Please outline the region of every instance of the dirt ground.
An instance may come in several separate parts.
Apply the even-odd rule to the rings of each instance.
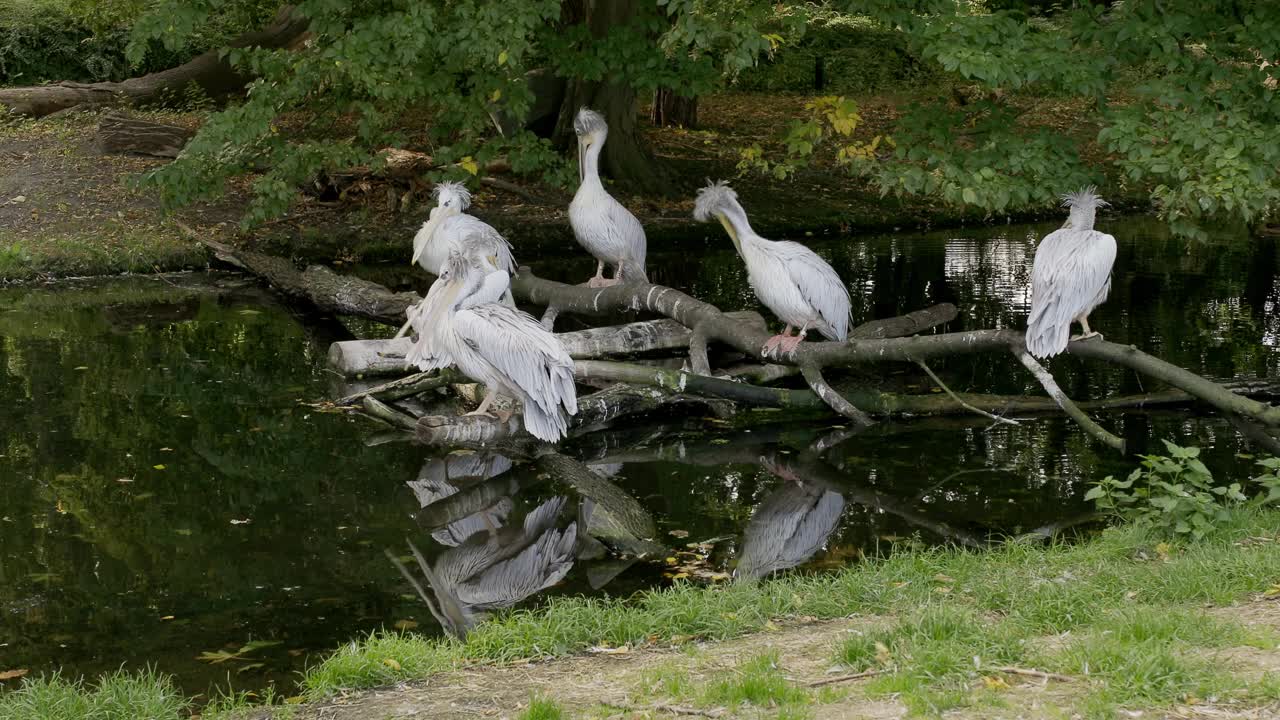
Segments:
[[[654,671],[677,674],[695,683],[732,670],[743,659],[776,650],[784,677],[796,685],[807,686],[840,677],[844,671],[832,664],[833,649],[850,633],[889,622],[889,618],[851,618],[827,622],[797,622],[779,626],[776,630],[723,642],[698,643],[678,648],[657,648],[626,651],[608,650],[555,661],[500,667],[479,667],[438,675],[423,681],[339,697],[325,703],[302,707],[294,717],[303,720],[388,720],[404,718],[460,719],[467,718],[517,718],[534,696],[550,697],[564,709],[567,717],[613,718],[620,719],[698,717],[744,718],[773,717],[773,712],[756,708],[694,708],[662,696],[654,684]],[[1065,681],[1008,675],[1009,688],[999,690],[999,703],[946,712],[944,717],[960,720],[1063,720],[1082,717],[1077,707],[1091,690],[1087,678]],[[886,720],[908,717],[908,708],[894,696],[869,697],[860,687],[863,681],[832,682],[808,709],[819,720],[851,719]],[[1202,702],[1160,710],[1121,711],[1127,716],[1149,720],[1273,720],[1280,717],[1280,704],[1257,707]],[[1213,657],[1247,680],[1280,670],[1280,651],[1241,647],[1213,651]],[[1262,599],[1242,605],[1209,610],[1212,615],[1280,632],[1280,601]]]

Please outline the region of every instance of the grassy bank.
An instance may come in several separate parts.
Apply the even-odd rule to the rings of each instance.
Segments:
[[[660,653],[659,648],[680,647],[674,658],[694,658],[707,641],[769,636],[782,623],[856,617],[856,631],[818,632],[825,649],[819,664],[874,675],[838,693],[809,688],[805,681],[781,672],[778,662],[757,651],[740,665],[697,682],[663,664],[655,665],[630,691],[664,701],[709,707],[748,703],[801,717],[822,704],[847,700],[851,691],[861,699],[894,698],[914,714],[930,716],[951,708],[994,708],[1018,700],[1007,692],[1018,680],[998,667],[1034,668],[1072,678],[1061,684],[1061,703],[1088,717],[1114,717],[1119,709],[1165,708],[1190,702],[1252,708],[1280,700],[1280,675],[1228,660],[1254,650],[1276,665],[1280,625],[1244,625],[1231,606],[1244,602],[1270,606],[1264,595],[1280,581],[1280,510],[1243,509],[1204,542],[1168,545],[1136,526],[1118,527],[1079,543],[1044,546],[1012,542],[985,552],[945,549],[905,552],[826,575],[785,577],[766,582],[707,587],[683,585],[623,600],[555,599],[540,609],[512,612],[480,625],[465,642],[389,632],[352,642],[306,672],[301,681],[305,698],[316,702],[341,691],[384,686],[477,666],[494,666],[568,656],[603,647]],[[52,697],[63,707],[79,708],[121,682],[117,676],[95,691],[57,681],[32,682],[0,698],[0,717],[59,718],[90,717],[49,707]],[[573,716],[596,712],[566,685],[541,688],[547,700],[575,707]],[[170,707],[154,701],[155,712],[130,717],[176,718]]]

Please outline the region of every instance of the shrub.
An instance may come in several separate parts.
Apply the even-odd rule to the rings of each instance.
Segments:
[[[771,59],[741,73],[736,85],[741,90],[768,92],[808,92],[816,90],[815,81],[816,66],[821,57],[825,82],[822,92],[852,94],[873,92],[929,82],[939,76],[939,70],[910,52],[904,34],[883,28],[870,19],[819,11],[812,16],[805,35],[797,43],[781,46]]]
[[[1184,448],[1164,440],[1170,456],[1143,455],[1141,466],[1122,481],[1110,476],[1096,483],[1086,495],[1086,500],[1093,500],[1100,511],[1155,528],[1171,536],[1188,535],[1198,541],[1220,524],[1229,519],[1231,508],[1247,499],[1241,491],[1241,484],[1217,485],[1208,469],[1198,458],[1199,448]]]

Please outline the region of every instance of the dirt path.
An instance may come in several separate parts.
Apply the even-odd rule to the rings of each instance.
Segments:
[[[867,680],[834,683],[824,688],[807,687],[813,682],[834,678],[844,671],[832,666],[834,650],[847,635],[892,621],[888,618],[855,618],[835,621],[787,624],[774,630],[719,643],[694,643],[678,648],[606,651],[560,660],[502,667],[480,667],[442,674],[423,681],[337,698],[327,703],[303,707],[294,717],[304,720],[338,720],[518,718],[533,697],[554,699],[570,718],[651,718],[704,717],[739,718],[792,717],[766,707],[699,707],[669,695],[671,682],[695,688],[733,674],[745,659],[776,651],[777,667],[790,684],[810,689],[812,701],[799,716],[820,719],[853,718],[887,720],[912,716],[895,692],[866,693]],[[942,714],[958,720],[1060,720],[1083,717],[1082,708],[1093,689],[1085,677],[1067,683],[1045,678],[1004,675],[1008,687],[988,688],[985,702]],[[1190,720],[1259,720],[1280,718],[1280,704],[1246,707],[1210,699],[1162,710],[1125,710],[1124,716],[1152,720],[1159,718]],[[1280,670],[1280,648],[1239,647],[1212,651],[1213,658],[1252,683]],[[1235,607],[1210,610],[1210,614],[1252,627],[1280,633],[1280,601],[1261,600]]]

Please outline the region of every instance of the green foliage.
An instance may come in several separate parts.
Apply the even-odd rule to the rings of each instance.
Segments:
[[[1269,458],[1260,460],[1255,463],[1261,466],[1267,471],[1259,476],[1252,479],[1261,485],[1265,494],[1260,494],[1257,499],[1260,504],[1268,504],[1280,502],[1280,458]]]
[[[742,71],[733,84],[735,89],[769,92],[809,92],[815,90],[816,66],[821,59],[825,86],[820,90],[844,94],[856,94],[898,90],[932,84],[940,78],[940,69],[911,53],[905,34],[880,25],[868,17],[845,15],[825,6],[810,8],[803,36],[785,37],[777,49],[757,65]]]
[[[1086,500],[1093,500],[1100,510],[1114,514],[1124,519],[1156,528],[1171,536],[1189,536],[1198,541],[1230,518],[1232,507],[1247,499],[1238,483],[1222,486],[1216,484],[1208,468],[1198,458],[1200,449],[1180,447],[1168,441],[1163,441],[1171,456],[1143,455],[1141,466],[1122,481],[1109,476],[1096,483],[1086,495]]]
[[[1269,4],[1177,0],[1161,3],[1082,3],[1042,18],[1020,3],[959,3],[943,0],[898,3],[887,0],[852,0],[834,5],[872,20],[877,26],[900,28],[910,54],[944,71],[952,84],[973,83],[981,95],[976,102],[934,99],[900,118],[893,133],[895,150],[853,165],[887,194],[922,195],[994,212],[1049,205],[1061,193],[1109,174],[1124,187],[1147,192],[1176,233],[1202,237],[1201,225],[1222,221],[1260,222],[1280,208],[1280,147],[1268,134],[1280,118],[1275,57],[1280,45],[1280,8]],[[1096,107],[1088,126],[1063,127],[1049,102]]]
[[[89,718],[104,720],[175,720],[183,715],[188,703],[172,684],[168,677],[151,671],[128,673],[122,671],[105,676],[92,689],[79,681],[70,681],[57,674],[25,680],[17,690],[0,696],[0,718],[21,718],[25,720],[82,720]]]
[[[405,142],[396,129],[401,109],[415,108],[430,118],[425,145],[444,163],[471,156],[478,164],[504,153],[523,157],[523,168],[563,183],[572,177],[546,144],[526,133],[504,138],[490,130],[489,111],[500,107],[518,117],[532,100],[523,75],[544,65],[565,78],[620,83],[642,91],[665,86],[688,96],[708,92],[737,77],[746,87],[776,71],[782,84],[796,82],[817,54],[830,59],[834,90],[848,92],[938,80],[941,86],[968,85],[978,99],[957,102],[943,92],[897,119],[892,143],[867,140],[840,159],[887,194],[926,196],[991,212],[1048,206],[1063,192],[1091,182],[1149,194],[1177,233],[1195,235],[1208,222],[1261,222],[1280,206],[1280,146],[1269,138],[1280,117],[1275,59],[1280,48],[1280,13],[1273,4],[1168,0],[1157,9],[1149,3],[1082,3],[1057,9],[1039,3],[865,0],[803,4],[745,0],[666,0],[629,6],[636,11],[603,28],[563,20],[559,0],[482,0],[454,3],[305,1],[296,10],[311,19],[311,37],[301,51],[231,51],[233,62],[260,75],[244,104],[213,116],[181,158],[150,177],[171,204],[183,204],[219,194],[230,177],[265,169],[245,221],[251,223],[278,214],[292,201],[301,182],[340,165],[376,162],[378,149]],[[136,60],[155,44],[169,52],[185,52],[219,18],[246,14],[259,0],[157,0],[134,27],[128,55]],[[810,117],[787,127],[782,159],[767,158],[756,146],[744,151],[742,168],[788,178],[829,133]],[[1091,122],[1064,127],[1050,102],[1094,109]],[[752,73],[760,58],[772,58],[770,69]],[[310,118],[283,129],[287,117]]]
[[[862,121],[856,102],[844,97],[824,96],[805,104],[805,110],[810,114],[807,119],[790,121],[782,137],[786,155],[785,159],[772,161],[765,159],[763,151],[758,144],[740,151],[740,158],[737,168],[740,174],[751,170],[771,174],[779,180],[787,179],[803,164],[810,160],[821,145],[833,146],[835,162],[842,164],[864,163],[871,160],[883,139],[878,135],[869,142],[854,141],[851,136]]]
[[[164,70],[187,61],[196,54],[221,45],[236,35],[259,26],[276,7],[276,3],[260,0],[227,4],[226,10],[191,32],[186,42],[170,46],[157,42],[138,42],[133,39],[133,29],[136,23],[149,17],[148,10],[154,3],[147,0],[0,0],[0,85],[33,85],[50,81],[119,81],[134,75]]]

